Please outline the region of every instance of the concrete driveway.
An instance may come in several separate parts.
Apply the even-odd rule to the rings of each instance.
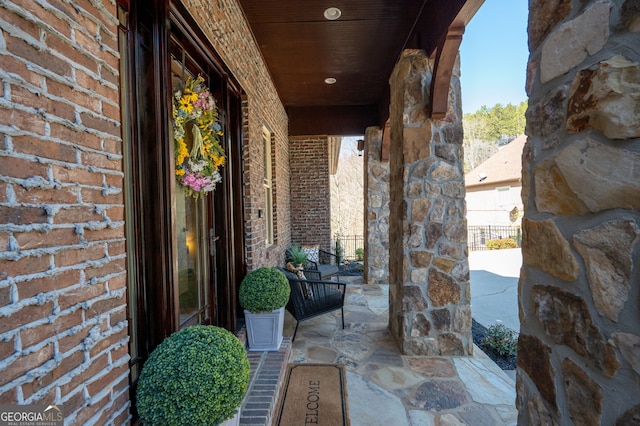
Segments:
[[[475,320],[486,327],[496,324],[501,323],[518,332],[520,328],[517,299],[519,273],[522,262],[521,249],[514,249],[479,251],[470,251],[469,258],[471,293],[471,302],[472,314]]]

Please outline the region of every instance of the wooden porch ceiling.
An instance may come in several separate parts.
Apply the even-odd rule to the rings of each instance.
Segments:
[[[438,58],[441,68],[436,74],[440,81],[446,80],[444,96],[445,102],[452,63],[464,28],[485,0],[239,0],[242,6],[289,116],[290,135],[326,134],[331,135],[361,135],[366,127],[374,125],[383,126],[388,116],[389,93],[388,78],[403,49],[424,49],[428,55]],[[335,20],[326,20],[322,13],[329,7],[340,8],[341,16]],[[325,84],[325,78],[335,78],[335,84]]]

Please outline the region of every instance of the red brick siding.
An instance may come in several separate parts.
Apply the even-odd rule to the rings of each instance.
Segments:
[[[246,259],[248,269],[253,269],[260,266],[281,264],[284,258],[284,250],[289,246],[291,222],[289,208],[289,157],[288,118],[266,67],[261,59],[262,55],[244,18],[244,14],[236,1],[213,2],[206,0],[192,0],[185,3],[192,15],[199,24],[216,50],[246,93],[243,109],[243,160]],[[271,132],[274,152],[272,156],[274,204],[277,208],[275,218],[277,240],[275,244],[267,249],[265,241],[265,226],[264,217],[258,218],[258,210],[265,210],[265,201],[263,183],[264,172],[262,131],[263,125]]]
[[[69,424],[125,424],[129,418],[128,366],[124,234],[120,125],[119,120],[117,30],[115,2],[102,0],[53,1],[14,0],[0,5],[0,56],[0,317],[0,371],[0,402],[4,404],[26,403],[61,404]],[[288,119],[264,64],[236,1],[214,2],[194,0],[188,6],[246,94],[243,106],[243,153],[247,268],[280,263],[291,236]],[[264,239],[264,219],[258,217],[258,209],[264,209],[262,127],[267,127],[273,136],[273,181],[277,243],[267,250]]]
[[[291,207],[291,217],[292,241],[298,244],[319,244],[322,249],[331,250],[330,190],[328,137],[324,136],[316,136],[314,137],[300,137],[290,138]]]
[[[70,2],[15,0],[0,5],[0,141],[0,328],[0,401],[4,404],[56,404],[62,407],[67,422],[72,424],[125,423],[129,417],[128,364],[126,306],[124,236],[120,126],[119,117],[117,30],[115,2],[104,0]]]

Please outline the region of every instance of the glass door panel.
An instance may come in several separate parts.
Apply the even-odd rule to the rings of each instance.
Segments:
[[[207,259],[202,255],[207,253],[206,224],[206,218],[204,214],[205,199],[196,199],[185,195],[179,188],[176,192],[176,222],[178,259],[178,280],[180,327],[202,323],[209,315],[208,309],[204,309],[208,303],[208,276]]]
[[[209,233],[208,209],[213,209],[213,203],[209,200],[213,195],[203,196],[196,199],[186,194],[180,184],[176,182],[175,191],[175,235],[177,246],[178,290],[179,328],[205,323],[210,323],[212,318],[210,289],[212,285],[211,281],[209,243],[208,237]],[[172,93],[183,89],[184,82],[188,77],[195,78],[199,74],[207,77],[202,70],[194,67],[194,63],[176,42],[172,40],[171,53]],[[189,153],[193,146],[193,138],[189,132],[185,132],[185,140]],[[172,151],[175,149],[171,141]],[[175,176],[175,167],[172,172]]]

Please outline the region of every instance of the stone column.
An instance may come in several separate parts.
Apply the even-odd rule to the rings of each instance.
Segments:
[[[523,153],[523,259],[519,295],[521,326],[518,351],[517,391],[518,424],[598,425],[603,424],[636,424],[640,415],[640,153],[640,11],[637,1],[583,1],[579,4],[566,0],[532,0],[530,4],[529,35],[530,56],[527,87],[530,98],[527,119],[528,140]]]
[[[451,81],[448,112],[443,120],[428,119],[429,90],[432,77],[433,61],[426,57],[423,51],[409,50],[403,53],[390,78],[391,92],[390,120],[391,124],[390,183],[390,310],[389,329],[405,355],[467,355],[472,354],[471,318],[465,211],[465,193],[463,167],[461,105],[458,60]]]
[[[365,215],[365,224],[364,228],[365,246],[364,274],[365,282],[369,284],[389,284],[389,203],[390,199],[389,184],[389,161],[381,162],[381,155],[383,132],[379,127],[368,127],[365,133],[364,185],[365,201],[364,211]]]

